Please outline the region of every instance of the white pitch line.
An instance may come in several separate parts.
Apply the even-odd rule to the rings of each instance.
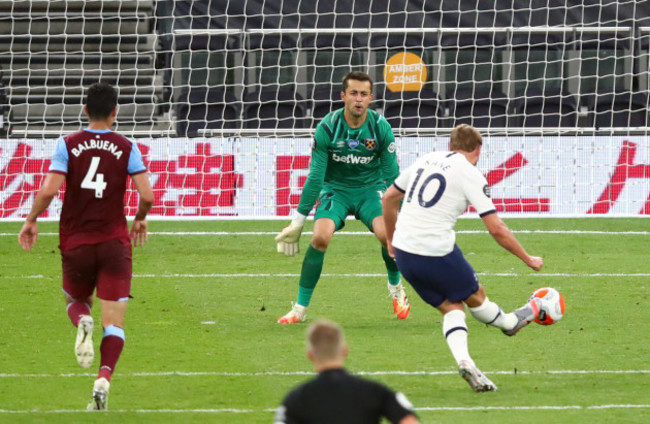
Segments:
[[[220,273],[198,274],[186,274],[177,273],[173,274],[134,274],[132,278],[158,278],[162,279],[177,278],[297,278],[301,274],[293,273]],[[478,272],[477,276],[504,277],[532,278],[547,277],[586,277],[590,278],[603,277],[626,277],[630,278],[639,277],[650,277],[650,273],[521,273],[503,272],[505,273],[483,272]],[[322,277],[370,278],[381,278],[387,275],[384,273],[322,273]],[[42,275],[24,275],[20,276],[4,275],[0,275],[0,279],[43,279],[60,278],[60,275],[46,277]]]
[[[510,230],[516,234],[547,234],[596,235],[650,235],[649,231],[610,231],[588,230]],[[249,231],[234,232],[228,231],[175,231],[171,232],[163,231],[157,232],[149,232],[149,235],[170,236],[228,236],[233,235],[242,236],[277,235],[277,231],[270,232],[266,231],[261,232]],[[337,235],[352,236],[374,236],[374,234],[368,231],[341,231],[336,233]],[[488,234],[486,230],[457,230],[456,234]],[[58,236],[58,233],[39,233],[39,236]],[[0,236],[17,236],[17,233],[0,233]],[[310,235],[314,233],[310,231],[304,231],[303,234]]]
[[[264,278],[287,277],[299,277],[301,274],[291,273],[276,274],[268,273],[256,273],[222,274],[217,273],[213,274],[164,274],[160,275],[152,274],[137,274],[132,277],[137,278]],[[649,277],[650,273],[526,273],[522,274],[516,273],[504,273],[478,272],[478,276],[518,277]],[[322,273],[321,277],[341,277],[370,278],[385,277],[386,273]],[[33,277],[38,279],[38,276]]]
[[[550,405],[528,406],[497,406],[455,407],[451,406],[437,407],[433,406],[429,407],[415,407],[415,411],[460,411],[475,412],[498,411],[518,411],[525,410],[529,411],[540,410],[590,410],[613,409],[646,409],[650,408],[650,404],[612,404],[610,405]],[[252,409],[239,409],[233,408],[211,409],[202,408],[200,409],[135,409],[131,410],[125,409],[104,411],[103,414],[120,414],[125,413],[148,414],[183,414],[194,413],[217,414],[228,413],[239,414],[258,413],[262,412],[267,413],[275,412],[276,408]],[[52,410],[14,410],[0,409],[0,414],[89,414],[93,413],[85,410],[70,409]]]
[[[192,377],[212,376],[237,377],[287,376],[305,376],[314,375],[315,373],[311,371],[285,371],[249,372],[228,372],[206,371],[191,372],[177,371],[169,371],[167,372],[146,372],[120,373],[120,376],[127,377],[165,377],[169,376]],[[640,370],[548,370],[538,371],[516,370],[505,370],[485,371],[484,373],[490,375],[529,375],[562,374],[567,375],[612,374],[616,375],[625,374],[650,374],[650,370]],[[354,371],[354,374],[369,376],[391,376],[395,375],[410,376],[428,376],[457,375],[458,371],[426,371],[422,370],[416,371],[391,370],[389,371]],[[70,373],[50,374],[46,373],[36,374],[8,373],[0,373],[0,378],[56,378],[87,377],[95,375],[91,373]]]
[[[518,234],[571,234],[578,235],[582,234],[595,235],[650,235],[649,231],[611,231],[588,230],[511,230],[511,232]],[[277,235],[278,231],[268,232],[255,232],[251,231],[245,232],[237,232],[217,231],[211,232],[207,231],[189,232],[150,232],[151,235],[216,235],[220,236],[231,235]],[[341,231],[336,233],[337,235],[356,236],[370,236],[375,234],[368,231]],[[456,234],[488,234],[487,230],[457,230]],[[303,234],[314,234],[310,231],[304,231]]]

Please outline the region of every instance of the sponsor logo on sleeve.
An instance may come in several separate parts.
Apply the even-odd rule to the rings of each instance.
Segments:
[[[390,153],[394,153],[396,151],[396,147],[395,142],[391,142],[387,148],[388,152]]]
[[[483,188],[483,192],[486,196],[486,197],[490,198],[491,196],[491,189],[489,185],[485,185]]]

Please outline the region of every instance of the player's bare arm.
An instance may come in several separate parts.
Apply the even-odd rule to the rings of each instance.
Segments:
[[[412,415],[407,415],[407,416],[401,419],[399,423],[400,424],[419,424],[420,422],[418,418],[416,416]]]
[[[134,246],[140,245],[141,247],[148,239],[146,217],[154,202],[154,195],[146,173],[140,173],[132,176],[132,179],[140,198],[139,201],[138,209],[131,227],[130,236]]]
[[[530,256],[505,224],[495,212],[481,217],[491,236],[504,248],[512,253],[523,261],[528,266],[536,271],[542,270],[543,260],[541,257]]]
[[[48,173],[38,193],[35,198],[33,205],[18,236],[18,240],[23,249],[30,250],[37,241],[38,232],[37,219],[48,207],[55,196],[65,181],[65,175],[56,173]]]
[[[395,226],[398,214],[400,201],[404,198],[404,194],[393,185],[391,185],[382,198],[382,208],[385,228],[387,249],[391,257],[394,257],[394,249],[392,243],[393,235],[395,230]]]

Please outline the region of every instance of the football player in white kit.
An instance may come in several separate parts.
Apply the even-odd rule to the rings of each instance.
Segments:
[[[395,257],[399,270],[424,301],[437,308],[443,315],[443,333],[459,368],[459,373],[476,392],[494,391],[498,388],[477,368],[468,352],[467,330],[464,303],[477,321],[500,328],[506,335],[511,336],[536,318],[539,312],[537,299],[510,313],[504,313],[497,304],[489,300],[473,269],[455,243],[454,227],[457,219],[471,203],[479,214],[491,236],[503,247],[519,258],[532,269],[539,271],[543,265],[543,258],[529,255],[498,215],[490,198],[487,180],[476,167],[481,152],[482,136],[475,128],[462,123],[451,131],[449,151],[429,153],[420,158],[411,166],[400,174],[383,197],[383,212],[387,235],[389,253]]]

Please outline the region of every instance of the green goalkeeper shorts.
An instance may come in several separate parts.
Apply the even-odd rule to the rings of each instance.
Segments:
[[[375,218],[382,215],[382,206],[381,199],[385,190],[383,184],[378,184],[367,187],[342,189],[325,186],[320,193],[316,205],[315,220],[322,218],[330,218],[335,222],[337,231],[344,227],[346,217],[350,215],[354,215],[356,219],[361,220],[368,229],[373,232],[372,223]]]

